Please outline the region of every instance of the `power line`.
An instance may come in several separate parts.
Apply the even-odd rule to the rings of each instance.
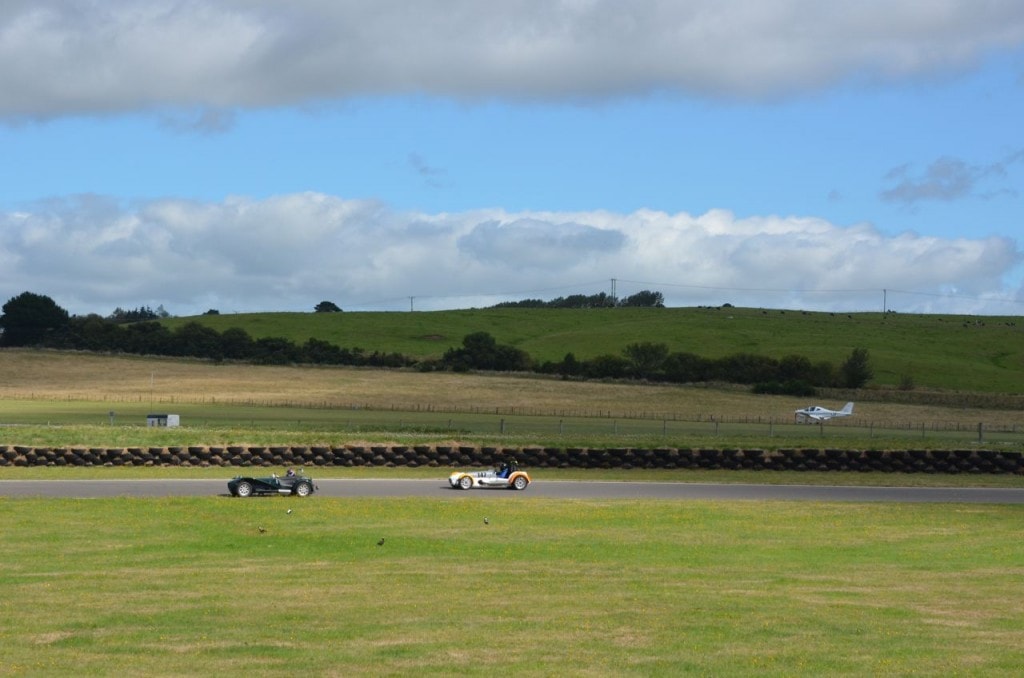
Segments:
[[[765,292],[790,293],[868,293],[882,291],[874,288],[848,289],[808,289],[792,288],[738,287],[691,285],[687,284],[656,282],[635,281],[622,279],[618,279],[619,281],[633,284],[663,287],[670,287],[694,289],[720,291]]]
[[[1024,301],[1013,299],[1005,299],[957,294],[933,292],[910,291],[891,288],[870,288],[836,289],[824,288],[816,289],[798,288],[736,287],[691,285],[675,283],[655,282],[624,280],[620,278],[619,281],[638,285],[682,288],[717,291],[789,293],[787,294],[880,294],[884,296],[889,292],[915,296],[923,296],[947,299],[957,299],[971,301],[1024,305]]]
[[[952,293],[915,291],[890,288],[789,288],[700,285],[670,282],[641,281],[617,278],[611,278],[612,297],[617,296],[619,283],[655,288],[687,289],[705,291],[759,294],[822,295],[828,294],[843,295],[855,294],[864,295],[876,295],[881,298],[883,311],[888,311],[890,293],[904,295],[995,304],[1024,305],[1024,300],[995,298]],[[525,290],[484,292],[473,294],[439,294],[396,297],[345,305],[350,308],[393,306],[408,303],[411,312],[415,301],[427,301],[492,298],[527,298],[538,295],[571,290],[577,293],[581,290],[607,288],[609,279],[603,279],[563,285]]]
[[[462,299],[475,299],[483,297],[510,297],[534,295],[549,292],[554,292],[566,290],[577,290],[588,287],[604,286],[608,280],[598,280],[523,291],[501,292],[483,292],[475,294],[438,294],[432,295],[418,294],[414,296],[415,300]],[[357,303],[350,303],[344,305],[351,308],[377,307],[387,305],[394,305],[411,301],[413,297],[407,296],[397,297]]]

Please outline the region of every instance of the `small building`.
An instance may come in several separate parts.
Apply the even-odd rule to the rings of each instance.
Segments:
[[[147,414],[147,427],[178,427],[180,424],[180,418],[178,414]]]

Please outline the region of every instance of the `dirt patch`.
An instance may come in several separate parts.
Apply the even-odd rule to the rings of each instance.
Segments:
[[[39,634],[33,636],[33,643],[40,645],[48,645],[59,642],[72,637],[74,634],[64,631],[57,631],[55,632],[51,632]]]

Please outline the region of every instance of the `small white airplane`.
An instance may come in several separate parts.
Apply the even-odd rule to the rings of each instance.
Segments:
[[[854,402],[849,402],[840,410],[833,410],[816,405],[794,411],[797,423],[809,423],[825,421],[835,418],[849,416],[853,414]]]

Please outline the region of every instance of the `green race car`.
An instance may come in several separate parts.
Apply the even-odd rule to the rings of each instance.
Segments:
[[[235,497],[248,497],[254,495],[270,494],[289,495],[305,497],[313,493],[318,489],[312,478],[305,476],[302,472],[296,473],[290,470],[286,475],[280,476],[273,474],[269,477],[236,476],[228,482],[228,488],[231,495]]]

